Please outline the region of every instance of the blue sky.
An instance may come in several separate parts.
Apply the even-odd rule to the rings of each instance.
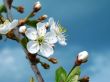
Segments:
[[[55,17],[53,18],[57,21],[59,20],[62,25],[67,28],[67,41],[68,45],[65,47],[59,46],[61,45],[56,45],[55,52],[53,56],[54,57],[56,57],[59,61],[60,62],[56,65],[51,65],[51,68],[48,70],[44,70],[39,64],[39,67],[43,76],[45,80],[45,82],[54,82],[55,77],[54,75],[55,69],[59,67],[59,66],[63,66],[68,72],[73,65],[77,54],[77,53],[83,50],[87,50],[90,54],[88,63],[82,66],[82,75],[89,75],[90,77],[90,82],[104,82],[109,81],[110,71],[109,72],[110,66],[109,60],[110,56],[110,29],[110,21],[109,23],[110,17],[110,0],[40,0],[42,4],[42,9],[36,16],[36,18],[40,16],[41,15],[46,14],[50,17]],[[25,55],[23,51],[20,46],[17,43],[10,40],[5,41],[7,42],[1,41],[0,42],[0,53],[1,51],[0,58],[0,67],[1,65],[0,72],[0,82],[29,82],[29,78],[34,75],[30,68],[30,67],[27,60],[26,61]],[[14,18],[21,18],[26,16],[31,10],[33,5],[36,0],[14,0],[13,4],[18,5],[24,5],[26,10],[24,14],[22,15],[21,15],[14,10],[12,10],[13,12]],[[0,0],[0,3],[2,3],[2,0]]]

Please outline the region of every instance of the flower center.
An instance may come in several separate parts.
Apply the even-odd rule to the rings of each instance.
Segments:
[[[40,37],[38,37],[37,41],[39,44],[40,45],[44,43],[44,37],[42,36]]]

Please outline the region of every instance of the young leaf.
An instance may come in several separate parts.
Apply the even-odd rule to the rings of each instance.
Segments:
[[[4,5],[0,5],[0,13],[5,12],[6,12],[6,9]]]
[[[23,46],[25,49],[26,47],[26,43],[27,45],[28,40],[25,36],[20,42]]]
[[[77,67],[73,68],[67,77],[65,82],[78,82],[78,81],[80,74],[80,66],[75,66]]]
[[[29,20],[25,23],[28,25],[34,27],[36,27],[37,22],[35,21],[37,20]]]
[[[63,67],[59,67],[56,71],[56,78],[55,76],[56,82],[64,82],[67,76],[67,74],[64,68]]]
[[[32,77],[30,80],[30,82],[35,82],[34,78]]]

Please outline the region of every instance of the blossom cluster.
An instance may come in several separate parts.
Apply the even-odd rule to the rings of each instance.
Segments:
[[[28,27],[28,28],[25,26],[21,26],[19,27],[19,31],[20,33],[24,33],[26,37],[27,37],[29,41],[26,45],[27,45],[27,49],[29,53],[34,54],[38,53],[46,57],[48,57],[54,53],[54,49],[53,48],[55,44],[55,43],[59,42],[58,43],[65,46],[66,45],[67,45],[65,37],[65,29],[63,27],[62,28],[60,24],[56,23],[52,17],[50,18],[49,19],[48,24],[50,29],[47,30],[46,28],[47,22],[40,22],[36,24],[36,28],[32,27]],[[17,27],[18,23],[18,20],[14,20],[11,22],[10,23],[7,19],[4,23],[5,24],[0,24],[0,34],[6,34]]]
[[[46,57],[48,57],[54,53],[54,49],[53,48],[55,43],[59,42],[61,45],[65,45],[67,44],[66,41],[63,28],[58,25],[54,20],[53,18],[49,18],[49,23],[48,21],[50,29],[48,31],[46,28],[47,23],[40,23],[42,22],[37,23],[36,28],[27,28],[25,32],[26,37],[30,40],[29,41],[27,44],[27,50],[31,53],[33,54],[38,53]]]

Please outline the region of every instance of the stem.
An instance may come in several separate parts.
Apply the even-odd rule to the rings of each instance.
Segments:
[[[38,81],[39,82],[44,82],[44,81],[40,72],[37,66],[32,64],[31,60],[29,59],[29,55],[28,51],[24,48],[23,47],[24,52],[25,52],[29,62],[34,73]],[[7,12],[7,16],[10,21],[12,21],[12,15],[9,7],[12,6],[8,4],[9,0],[2,0],[4,1],[4,4],[6,8]],[[16,39],[22,40],[23,38],[18,35],[20,35],[18,31],[18,29],[16,29],[14,34],[16,34],[14,35],[18,38]],[[33,12],[25,19],[27,20]],[[11,1],[13,0],[10,0]]]
[[[34,11],[33,11],[30,13],[29,14],[25,19],[25,22],[28,21],[29,18],[32,17],[33,13],[34,15]]]
[[[12,21],[12,15],[9,7],[11,6],[8,4],[9,0],[4,0],[3,1],[7,11],[7,16],[10,21]],[[10,0],[11,1],[13,0]]]
[[[31,65],[31,67],[35,74],[38,80],[38,82],[44,82],[44,81],[39,70],[36,65]]]
[[[37,80],[39,81],[37,82],[44,82],[44,81],[40,72],[37,66],[37,65],[32,64],[32,63],[29,58],[29,54],[25,48],[22,49],[25,51],[25,52],[30,64],[33,71],[35,75]]]

